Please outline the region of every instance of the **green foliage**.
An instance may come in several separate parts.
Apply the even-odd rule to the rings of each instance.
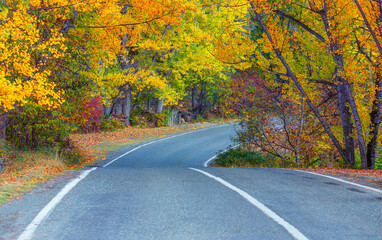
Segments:
[[[64,160],[67,165],[74,165],[79,164],[82,160],[83,162],[84,158],[82,152],[77,149],[73,148],[75,149],[64,148],[60,153],[61,158]]]
[[[382,169],[382,147],[380,147],[379,153],[375,163],[375,169]]]
[[[167,126],[171,124],[170,121],[171,121],[172,111],[166,109],[164,110],[163,110],[162,114],[164,114],[164,121],[165,125],[163,126]]]
[[[294,167],[296,166],[294,162],[286,159],[284,161],[280,161],[275,158],[271,156],[256,152],[249,151],[242,148],[232,149],[219,155],[219,156],[214,163],[213,166],[230,167],[249,167],[272,168],[277,168]]]
[[[158,114],[146,111],[140,108],[137,108],[131,113],[130,120],[131,125],[135,126],[144,127],[160,127],[167,126],[169,121],[170,113],[167,111],[162,112],[164,113]]]
[[[103,118],[99,123],[99,128],[103,131],[115,131],[119,129],[123,129],[124,127],[123,123],[121,123],[118,119],[110,118]]]
[[[9,116],[9,120],[6,131],[7,140],[20,149],[34,149],[40,147],[52,147],[63,142],[68,135],[71,128],[65,121],[62,112],[57,110],[47,110],[40,106],[26,105],[21,109],[21,107],[18,111],[12,112]]]
[[[139,108],[138,108],[133,111],[132,112],[130,116],[130,124],[133,126],[147,127],[148,125],[145,115],[146,115],[144,111]]]
[[[156,126],[158,127],[162,127],[167,126],[168,121],[166,119],[166,114],[164,113],[160,113],[162,114],[155,114],[156,118]]]
[[[204,122],[204,119],[202,115],[198,114],[196,117],[195,122]]]

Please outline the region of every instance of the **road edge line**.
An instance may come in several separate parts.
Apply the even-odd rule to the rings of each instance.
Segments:
[[[64,196],[78,184],[81,180],[85,179],[88,174],[93,171],[97,169],[97,167],[93,167],[92,169],[86,170],[77,178],[73,179],[62,188],[58,194],[41,210],[39,212],[36,216],[32,221],[24,230],[19,236],[16,240],[27,240],[32,239],[34,233],[39,225],[49,216],[56,206],[60,203]],[[219,126],[215,126],[207,128],[203,128],[192,131],[193,130],[165,138],[161,138],[138,146],[115,158],[106,164],[102,166],[103,168],[108,166],[114,162],[130,153],[135,151],[142,147],[150,145],[154,143],[170,139],[192,133],[210,129],[215,128],[225,127],[231,124],[223,124]]]
[[[230,147],[216,155],[207,160],[203,165],[203,166],[207,168],[211,163],[214,160],[221,154],[227,152],[229,150],[237,148],[242,144],[238,144],[232,147]]]
[[[88,174],[93,171],[97,169],[96,167],[90,169],[83,172],[82,173],[79,177],[72,180],[62,188],[60,192],[41,210],[40,211],[32,221],[25,229],[17,239],[20,240],[28,240],[32,238],[38,226],[49,216],[56,206],[60,203],[64,196],[78,184],[81,180],[85,179]]]
[[[219,177],[217,177],[205,171],[193,168],[188,168],[191,170],[199,172],[214,180],[218,182],[237,193],[251,204],[256,207],[266,215],[280,225],[292,235],[295,239],[300,240],[308,240],[308,238],[304,235],[296,228],[274,212],[259,201],[246,192],[238,188]]]
[[[323,177],[327,178],[341,182],[356,186],[362,188],[366,189],[380,193],[382,193],[382,190],[374,188],[359,184],[352,182],[339,178],[322,174],[317,173],[304,170],[295,169],[291,169],[294,171],[306,173]]]
[[[102,167],[104,168],[110,165],[119,159],[129,154],[130,153],[135,151],[142,147],[146,146],[159,142],[177,137],[182,136],[193,133],[210,129],[223,127],[231,125],[229,124],[224,124],[222,125],[209,127],[207,128],[203,128],[182,133],[178,134],[168,137],[161,138],[154,140],[150,142],[145,143],[136,147],[121,155],[115,158],[104,165]]]

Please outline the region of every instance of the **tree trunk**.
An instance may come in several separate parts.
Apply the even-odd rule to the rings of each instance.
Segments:
[[[206,109],[206,104],[207,106],[206,99],[206,84],[202,84],[201,87],[199,97],[199,105],[198,112],[201,116],[202,115],[205,113]]]
[[[347,104],[348,103],[347,98],[345,94],[345,90],[343,85],[344,84],[341,83],[337,84],[338,107],[342,124],[343,133],[343,137],[345,145],[345,150],[344,148],[345,153],[350,161],[349,163],[351,167],[355,167],[355,157],[354,140],[352,136],[353,126],[351,120],[351,113],[349,108]]]
[[[151,103],[151,98],[148,98],[146,105],[147,111],[151,110],[150,109]]]
[[[160,99],[158,99],[157,103],[156,112],[157,114],[161,114],[163,110],[163,108],[164,100]]]
[[[122,104],[122,113],[125,117],[124,123],[126,127],[130,125],[130,119],[131,101],[131,90],[130,86],[126,86],[123,91],[124,93],[124,98]]]
[[[122,108],[123,102],[122,104],[123,99],[118,99],[118,101],[115,107],[114,112],[116,115],[121,115],[122,113]]]
[[[337,63],[336,69],[336,73],[335,71],[337,81],[339,81],[341,92],[343,92],[346,99],[349,104],[352,111],[353,116],[355,123],[355,128],[357,132],[359,148],[360,152],[361,164],[362,169],[367,169],[366,144],[362,128],[362,126],[358,111],[349,82],[345,79],[338,75],[338,72],[344,70],[344,64],[343,55],[337,53],[340,47],[337,41],[332,39],[332,30],[328,18],[327,13],[328,9],[326,3],[323,10],[321,13],[321,17],[323,21],[328,39],[330,40],[330,49],[333,55],[333,60]],[[347,121],[346,116],[345,117],[344,121]],[[349,158],[349,164],[352,164]],[[346,142],[351,140],[345,139]],[[347,132],[350,129],[346,129]]]
[[[104,116],[107,117],[111,114],[111,107],[104,105]]]
[[[318,110],[311,101],[294,73],[285,59],[282,55],[280,51],[276,46],[270,34],[261,17],[256,10],[255,4],[251,2],[250,4],[255,14],[256,18],[258,22],[261,26],[268,38],[273,47],[275,53],[282,63],[287,71],[289,76],[290,76],[301,95],[303,97],[310,108],[320,122],[328,136],[331,138],[333,144],[341,156],[346,162],[350,164],[350,161],[345,153],[343,148],[334,135],[330,127],[324,119]]]
[[[156,111],[157,114],[161,114],[163,110],[163,108],[164,100],[162,99],[158,99],[156,110]],[[172,71],[171,69],[169,70],[168,70],[165,76],[166,80],[168,80],[170,75]]]
[[[196,109],[198,105],[198,89],[196,85],[192,88],[192,110]]]
[[[375,93],[375,97],[370,115],[370,130],[369,134],[371,137],[371,139],[367,146],[367,167],[370,169],[374,169],[375,162],[376,158],[376,154],[378,143],[378,138],[380,122],[382,98],[382,85],[381,74],[377,72],[375,83],[376,81],[376,85],[377,89]]]
[[[342,81],[345,85],[346,92],[349,99],[350,106],[352,111],[354,120],[355,122],[355,126],[357,133],[359,146],[361,161],[361,165],[362,169],[366,169],[368,168],[367,163],[367,152],[366,143],[363,132],[361,120],[359,116],[358,110],[349,84],[347,81]]]
[[[6,113],[1,115],[0,116],[0,139],[6,139],[6,131],[7,125],[9,121],[8,115],[10,114]]]

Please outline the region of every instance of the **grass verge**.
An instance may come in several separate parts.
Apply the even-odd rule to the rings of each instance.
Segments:
[[[271,156],[256,152],[246,150],[241,148],[227,150],[229,151],[221,153],[213,163],[212,166],[217,167],[242,168],[288,168],[299,169],[337,177],[350,181],[359,183],[365,185],[382,189],[382,170],[377,168],[379,166],[381,159],[376,161],[376,169],[370,170],[355,169],[335,168],[299,168],[294,161],[283,161],[275,159]]]
[[[55,151],[46,149],[38,151],[23,151],[12,149],[8,149],[6,153],[10,153],[9,158],[5,163],[5,170],[0,176],[0,205],[11,199],[17,199],[24,193],[46,181],[54,177],[59,175],[68,169],[64,162]],[[4,142],[1,142],[1,148],[3,149],[7,147]]]
[[[282,161],[278,160],[271,156],[256,152],[251,151],[241,148],[237,148],[235,149],[231,149],[225,152],[220,154],[217,159],[213,162],[212,166],[217,167],[229,167],[234,168],[238,167],[245,168],[279,168],[292,167],[296,167],[295,163],[291,161]]]

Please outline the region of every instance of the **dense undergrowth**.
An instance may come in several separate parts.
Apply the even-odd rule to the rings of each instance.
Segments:
[[[298,167],[307,168],[320,168],[324,167],[337,168],[347,168],[348,166],[344,163],[340,163],[332,162],[331,165],[323,165],[322,162],[318,161],[314,164],[308,166],[298,165],[294,159],[287,155],[284,159],[274,157],[274,156],[260,152],[252,151],[242,148],[235,148],[222,153],[218,157],[212,165],[212,166],[217,167],[230,167],[253,168],[294,168]],[[382,169],[382,148],[379,152],[379,156],[376,161],[375,165],[375,169]],[[361,165],[359,157],[356,160],[356,169],[361,169]]]
[[[213,164],[213,166],[218,167],[236,167],[249,168],[253,167],[262,168],[279,168],[292,167],[296,167],[295,162],[286,160],[279,160],[269,155],[257,152],[250,151],[242,148],[237,148],[235,149],[231,149],[225,152],[220,154],[219,156]]]

